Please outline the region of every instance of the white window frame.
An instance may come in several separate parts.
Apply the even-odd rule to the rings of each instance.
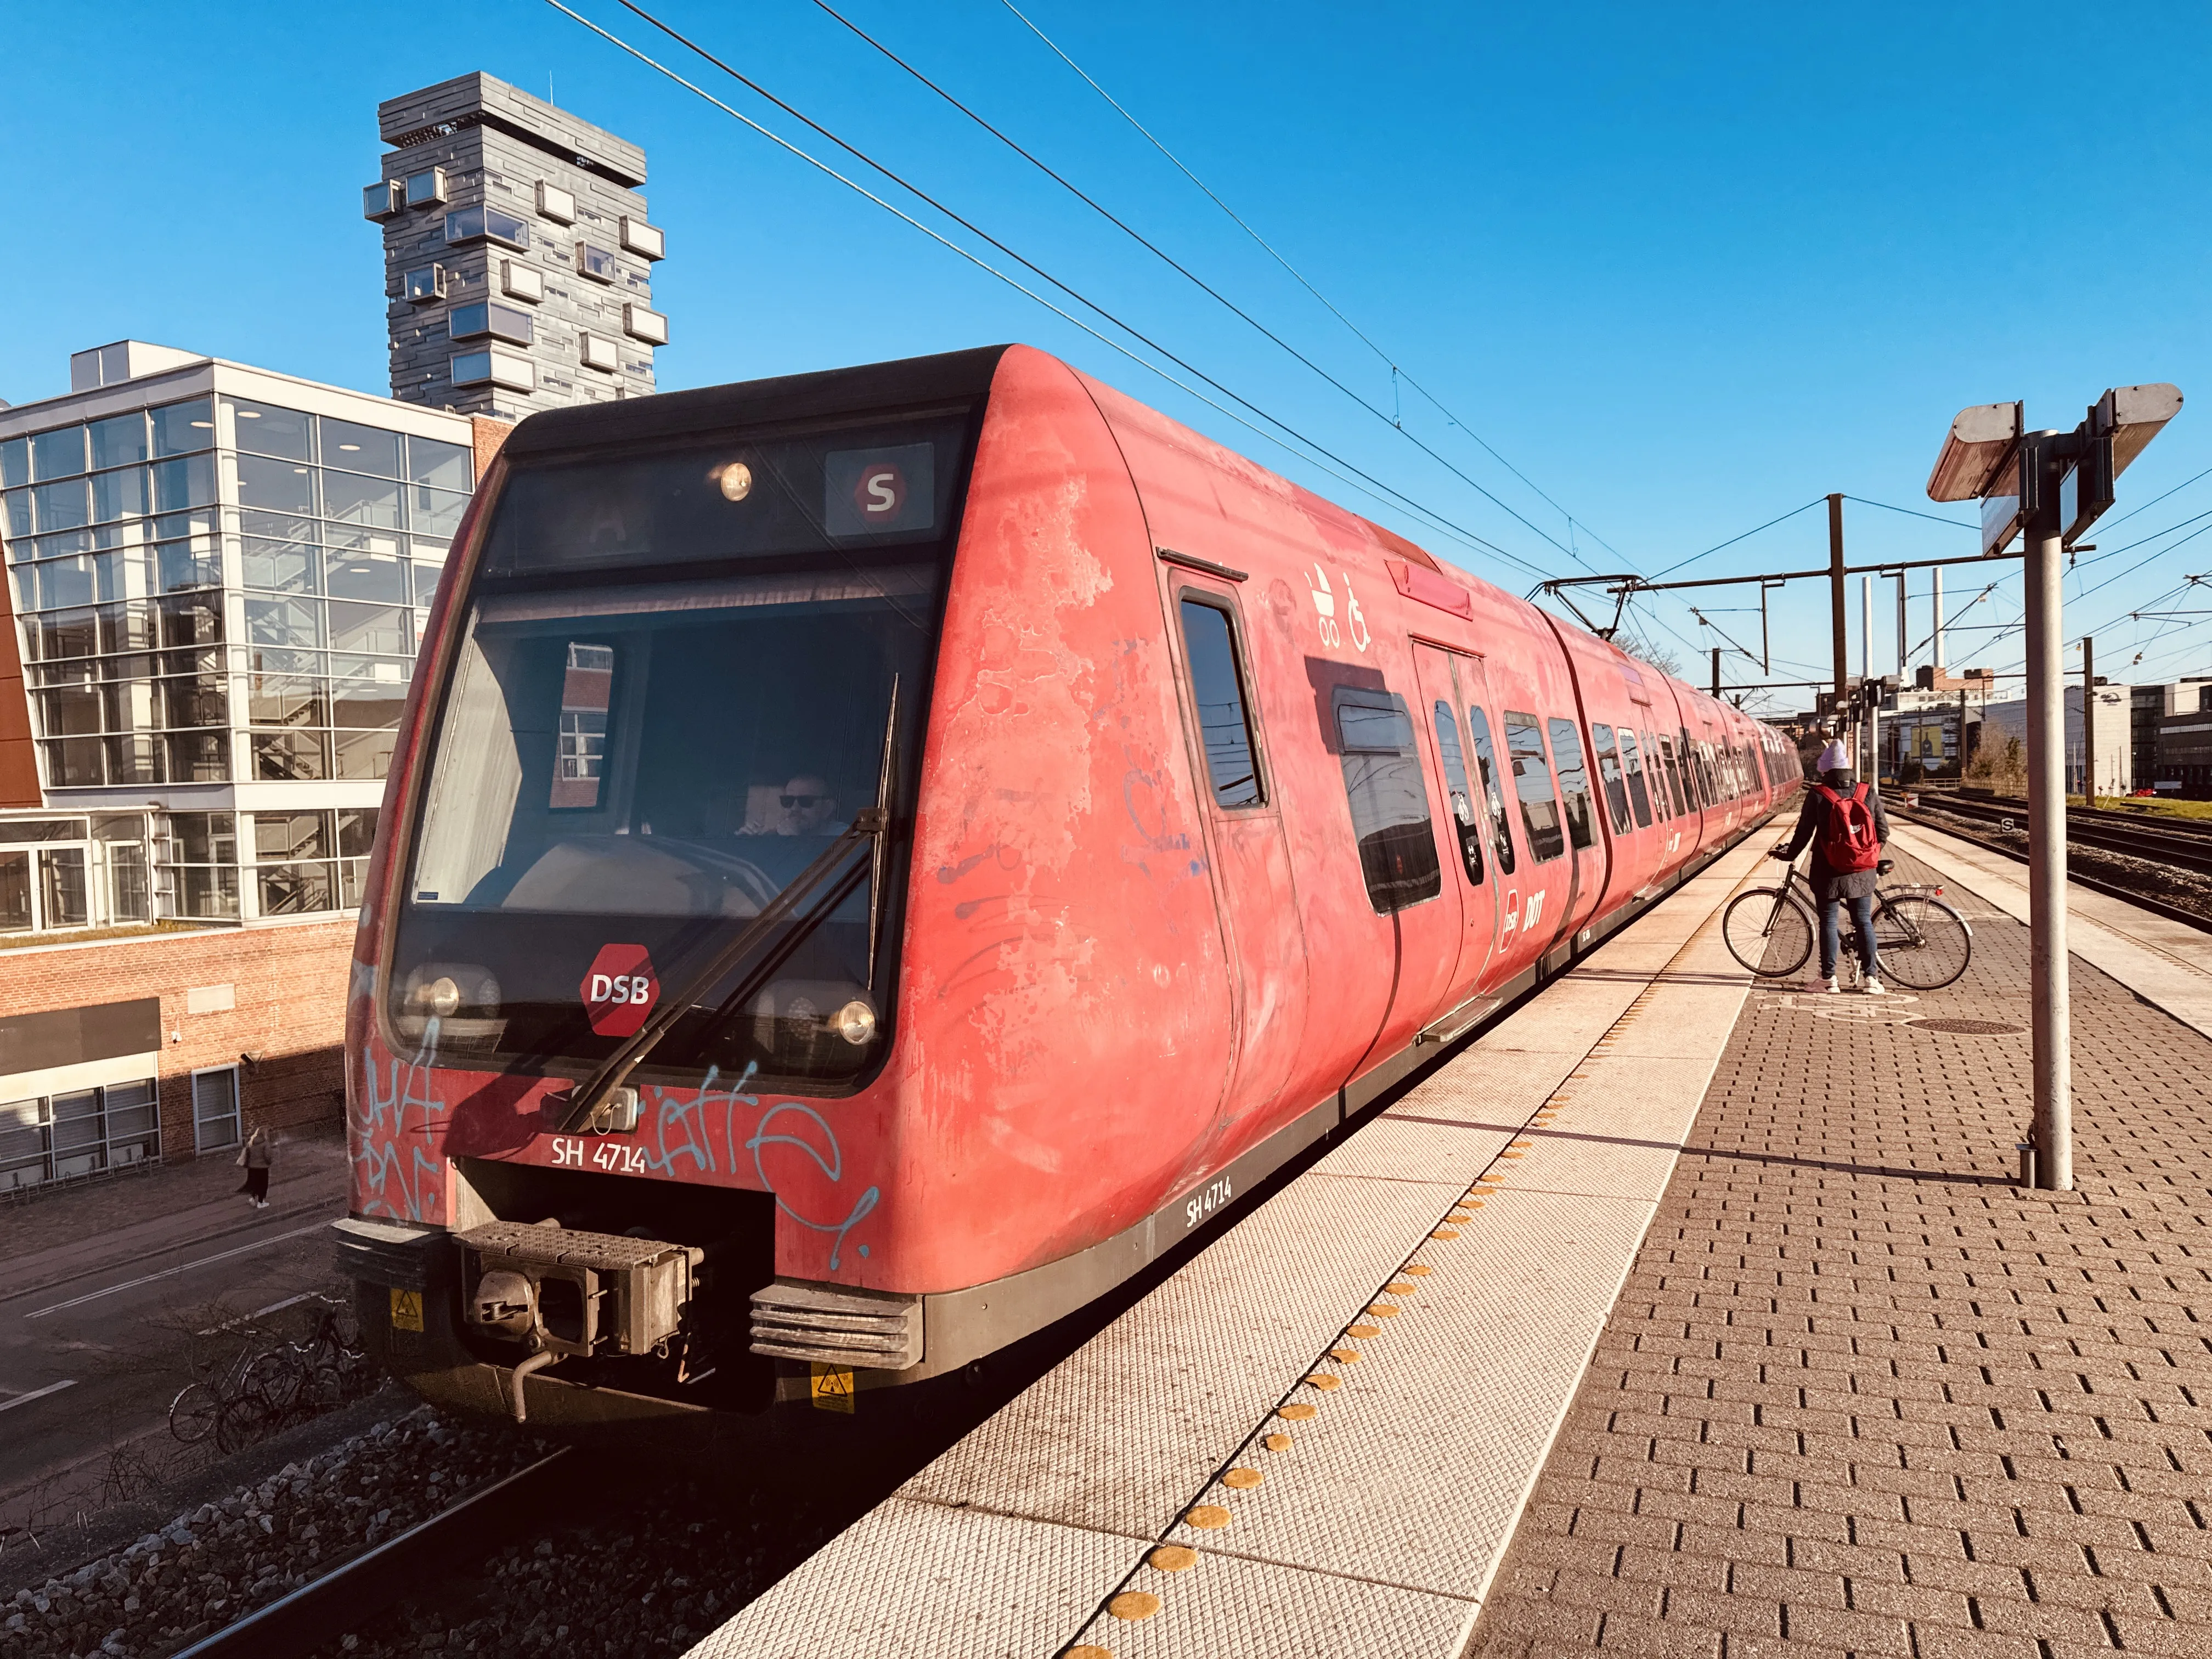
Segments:
[[[619,368],[619,346],[612,339],[585,331],[579,331],[579,359],[585,367],[601,372],[613,373]]]
[[[667,317],[651,308],[634,302],[625,302],[623,312],[624,332],[634,338],[651,345],[665,345],[668,341]]]
[[[441,206],[447,204],[449,193],[446,172],[442,167],[434,167],[405,176],[403,181],[406,204],[410,206]],[[429,181],[424,194],[418,200],[414,192],[414,180],[425,178]]]
[[[190,1073],[190,1108],[191,1114],[195,1155],[234,1148],[243,1144],[243,1103],[239,1065],[234,1062],[228,1065],[193,1069]],[[204,1076],[221,1073],[229,1073],[233,1109],[228,1118],[233,1127],[233,1138],[228,1141],[210,1143],[203,1134],[204,1121],[198,1109],[198,1080]]]
[[[563,225],[572,225],[578,216],[574,193],[546,180],[538,180],[536,185],[536,210],[540,216]]]
[[[622,248],[649,261],[658,261],[665,257],[665,234],[660,228],[641,218],[623,216],[619,221],[619,239]]]
[[[404,188],[403,180],[393,178],[363,188],[363,217],[373,222],[380,222],[395,216],[403,210],[404,204]]]
[[[543,302],[544,295],[544,274],[535,266],[519,259],[507,259],[501,262],[501,291],[505,297],[533,305]]]

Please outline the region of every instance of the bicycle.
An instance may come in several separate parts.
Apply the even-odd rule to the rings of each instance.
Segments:
[[[1877,890],[1872,920],[1876,960],[1883,976],[1912,991],[1931,991],[1949,985],[1964,974],[1972,957],[1972,929],[1956,910],[1941,900],[1941,885],[1902,884]],[[1798,972],[1812,952],[1817,936],[1818,918],[1809,884],[1792,860],[1781,885],[1749,890],[1731,901],[1723,917],[1723,939],[1732,956],[1747,970],[1763,978],[1782,978]],[[1846,913],[1841,953],[1855,965],[1861,960],[1857,929]],[[1894,860],[1882,859],[1875,868],[1879,877],[1894,869]]]

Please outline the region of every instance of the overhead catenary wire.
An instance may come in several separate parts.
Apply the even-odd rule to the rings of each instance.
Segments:
[[[1650,580],[1656,580],[1787,520],[1822,504],[1826,499],[1823,495],[1694,555],[1690,556],[1656,572]]]
[[[1266,338],[1537,536],[1589,569],[1595,569],[1577,550],[1528,518],[1418,435],[1303,351],[891,48],[823,0],[812,0],[817,8]]]
[[[1583,529],[1618,559],[1626,557],[1545,491],[1399,364],[1394,356],[1363,330],[1130,112],[1011,0],[1000,0],[1007,10],[1097,94],[1295,281],[1388,367],[1395,383],[1401,380],[1561,516],[1571,526]]]
[[[1542,577],[1541,568],[1453,521],[1349,462],[1224,386],[1039,268],[963,217],[703,50],[629,0],[620,0],[626,8],[932,207],[1002,252],[1152,349],[1291,435],[1291,442],[1197,390],[955,241],[711,94],[640,49],[557,0],[546,0],[547,4],[793,155],[866,199],[1121,355],[1234,422],[1373,499],[1398,506],[1459,543]],[[1298,449],[1299,443],[1337,465],[1330,466]]]

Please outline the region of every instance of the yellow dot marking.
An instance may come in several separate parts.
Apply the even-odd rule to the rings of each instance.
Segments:
[[[1484,1200],[1480,1199],[1471,1199],[1462,1201],[1465,1208],[1471,1210],[1476,1210],[1484,1206]]]
[[[1299,1421],[1310,1419],[1317,1415],[1317,1407],[1309,1402],[1290,1402],[1279,1407],[1277,1414],[1288,1420]]]
[[[1402,1273],[1418,1277],[1428,1276],[1432,1270],[1429,1265],[1418,1263],[1409,1263],[1401,1269]]]
[[[1291,1436],[1276,1431],[1264,1437],[1261,1443],[1266,1449],[1271,1452],[1279,1453],[1288,1449],[1291,1443]]]
[[[1389,1292],[1395,1295],[1403,1296],[1412,1293],[1416,1287],[1404,1279],[1394,1279],[1386,1288]]]
[[[1340,1386],[1340,1379],[1332,1375],[1318,1374],[1308,1377],[1305,1381],[1316,1389],[1325,1391],[1334,1390]]]
[[[1357,1323],[1347,1327],[1347,1334],[1354,1338],[1364,1339],[1372,1338],[1379,1335],[1381,1328],[1375,1325],[1364,1323]]]
[[[1346,1364],[1358,1362],[1361,1356],[1358,1350],[1347,1348],[1335,1348],[1329,1351],[1329,1358],[1339,1363]]]
[[[1248,1490],[1260,1485],[1264,1477],[1259,1470],[1240,1467],[1227,1471],[1222,1477],[1222,1484],[1236,1490]]]
[[[1394,1305],[1382,1304],[1370,1304],[1366,1311],[1371,1315],[1387,1317],[1395,1317],[1400,1314],[1401,1310]]]
[[[1108,1604],[1108,1612],[1117,1619],[1133,1621],[1145,1620],[1155,1615],[1160,1609],[1162,1603],[1158,1595],[1145,1591],[1125,1591],[1115,1596]]]
[[[1067,1650],[1065,1659],[1114,1659],[1110,1650],[1093,1644],[1080,1644]]]
[[[1513,1150],[1507,1150],[1498,1154],[1501,1159],[1517,1159],[1524,1156],[1523,1152]]]
[[[1217,1529],[1226,1527],[1231,1519],[1230,1510],[1218,1505],[1199,1504],[1188,1510],[1185,1519],[1188,1524],[1197,1529]]]
[[[1526,1150],[1532,1146],[1533,1143],[1526,1140],[1516,1140],[1510,1144],[1514,1149]]]
[[[1462,1209],[1456,1209],[1446,1218],[1450,1222],[1455,1224],[1464,1223],[1473,1218]]]
[[[1486,1173],[1478,1177],[1477,1186],[1494,1186],[1502,1184],[1503,1177],[1494,1174]]]
[[[1448,1227],[1434,1230],[1430,1236],[1432,1239],[1448,1241],[1455,1239],[1460,1236],[1456,1230]]]
[[[1170,1544],[1160,1546],[1151,1552],[1147,1559],[1150,1565],[1158,1571],[1169,1572],[1182,1572],[1194,1566],[1198,1558],[1195,1551],[1186,1546]]]

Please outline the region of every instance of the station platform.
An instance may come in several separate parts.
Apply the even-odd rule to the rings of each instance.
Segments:
[[[2212,1647],[2212,1284],[2191,1262],[2212,1170],[2203,1103],[2212,939],[2136,914],[2075,915],[2076,1194],[2026,1193],[2009,1183],[2026,1104],[2027,933],[2014,917],[2025,873],[1934,831],[1903,830],[1899,878],[1943,881],[1975,928],[1975,963],[1957,986],[1923,996],[1830,996],[1749,980],[1720,944],[1717,913],[1736,887],[1765,878],[1759,832],[1428,1076],[1069,1358],[694,1650],[698,1659],[984,1656],[1708,1654],[2063,1654],[2092,1647],[2181,1654]]]

